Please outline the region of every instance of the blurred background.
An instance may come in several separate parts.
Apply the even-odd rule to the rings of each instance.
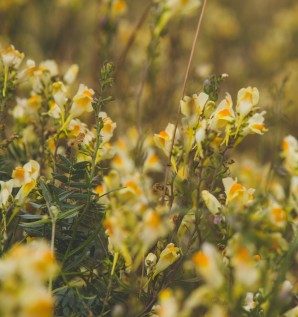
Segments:
[[[116,65],[115,83],[112,94],[116,99],[107,110],[117,124],[118,135],[122,133],[128,126],[135,125],[143,132],[158,132],[163,129],[167,123],[175,120],[181,95],[184,76],[195,31],[200,7],[187,14],[173,16],[162,33],[159,40],[152,40],[152,31],[158,12],[149,0],[0,0],[0,44],[3,48],[11,44],[37,62],[49,59],[56,60],[62,73],[72,64],[77,63],[80,68],[78,83],[84,83],[93,88],[97,87],[100,67],[106,61],[113,61]],[[281,138],[290,133],[297,136],[298,130],[296,118],[298,114],[296,97],[298,77],[298,4],[296,0],[252,0],[248,1],[230,0],[209,0],[207,6],[186,90],[188,95],[200,92],[205,79],[212,74],[228,73],[229,77],[221,86],[220,99],[228,91],[236,102],[237,92],[241,87],[256,86],[260,92],[260,107],[267,109],[266,125],[270,130],[260,143],[256,143],[257,136],[248,139],[242,146],[258,152],[262,158],[272,155],[272,149],[280,144]],[[132,34],[137,35],[129,46]]]

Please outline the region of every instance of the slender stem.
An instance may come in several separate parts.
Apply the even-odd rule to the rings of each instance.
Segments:
[[[135,40],[137,34],[143,24],[144,23],[149,12],[153,2],[154,1],[150,0],[139,20],[132,33],[130,37],[126,46],[120,55],[116,64],[116,70],[114,74],[114,75],[116,78],[122,66],[131,47]]]
[[[2,93],[2,95],[5,99],[6,95],[7,84],[9,71],[9,66],[5,65],[4,72],[4,83]]]
[[[51,253],[54,257],[54,247],[55,243],[56,227],[56,219],[52,219],[52,226],[51,243],[50,247]],[[52,274],[49,279],[49,286],[48,288],[50,293],[51,291],[52,293],[53,278]]]
[[[147,76],[150,62],[148,61],[146,61],[143,66],[141,81],[137,92],[136,101],[136,125],[139,135],[141,135],[141,126],[142,128],[141,119],[141,99]]]
[[[204,0],[202,7],[201,13],[199,17],[196,32],[194,38],[190,55],[185,75],[182,92],[182,96],[181,99],[183,99],[185,92],[186,85],[189,74],[191,64],[193,57],[201,26],[202,21],[204,14],[207,1],[208,0]],[[165,201],[165,200],[167,184],[168,180],[169,171],[171,167],[171,161],[175,138],[178,125],[181,111],[181,108],[179,104],[177,118],[175,125],[170,151],[168,162],[166,166],[165,176],[164,181],[164,185],[162,199],[161,201],[163,205]]]

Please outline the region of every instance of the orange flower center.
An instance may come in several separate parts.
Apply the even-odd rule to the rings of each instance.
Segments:
[[[196,253],[195,253],[193,257],[193,262],[199,267],[207,267],[209,263],[209,259],[207,255],[201,251],[200,251]]]

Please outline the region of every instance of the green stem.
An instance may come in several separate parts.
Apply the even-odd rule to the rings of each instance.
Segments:
[[[4,84],[2,92],[3,97],[5,98],[6,96],[7,82],[8,78],[9,66],[6,65],[4,71]]]
[[[56,233],[56,219],[52,219],[52,227],[51,242],[50,249],[53,256],[54,256],[55,237]],[[53,278],[52,274],[49,279],[49,286],[48,288],[49,292],[52,292]]]

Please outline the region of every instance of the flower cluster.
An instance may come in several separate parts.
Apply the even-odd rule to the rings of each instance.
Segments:
[[[258,110],[259,92],[255,87],[240,88],[235,103],[229,93],[217,103],[218,90],[217,86],[227,75],[205,80],[204,91],[183,98],[180,102],[180,120],[176,126],[169,122],[164,130],[153,135],[142,135],[140,129],[130,128],[116,139],[112,139],[116,126],[106,110],[106,106],[113,98],[105,94],[112,81],[113,66],[108,62],[101,70],[99,92],[83,84],[72,89],[79,68],[74,64],[61,77],[55,61],[44,61],[37,66],[34,61],[28,60],[25,67],[21,68],[23,55],[11,47],[2,53],[3,73],[1,100],[5,106],[1,111],[14,122],[10,127],[4,125],[0,165],[10,162],[0,175],[1,242],[0,281],[0,316],[12,316],[16,310],[23,316],[53,316],[53,300],[42,284],[49,278],[49,290],[54,290],[57,300],[56,315],[78,314],[85,315],[110,313],[114,316],[133,315],[147,315],[164,317],[219,316],[295,316],[297,309],[295,298],[297,290],[296,266],[298,203],[298,141],[292,136],[285,137],[281,146],[280,175],[268,178],[262,187],[257,187],[261,175],[253,176],[251,170],[259,174],[259,169],[255,166],[232,172],[230,155],[242,140],[250,134],[263,135],[267,130],[264,123],[265,111]],[[161,1],[154,4],[163,6],[162,14],[174,14],[177,10],[197,7],[198,1]],[[12,247],[13,243],[20,240],[30,241],[32,237],[43,237],[51,241],[51,251],[42,241]],[[15,105],[12,92],[18,84],[29,88],[27,97],[17,97]],[[125,9],[125,1],[108,1],[109,8],[120,12]],[[61,264],[60,275],[54,283],[53,278],[57,270],[54,253]]]
[[[0,259],[0,314],[4,317],[18,316],[31,317],[40,317],[38,316],[52,317],[54,310],[54,300],[50,293],[44,285],[45,281],[55,276],[57,272],[58,267],[54,257],[48,245],[42,241],[37,241],[24,245],[15,245],[4,257]]]

